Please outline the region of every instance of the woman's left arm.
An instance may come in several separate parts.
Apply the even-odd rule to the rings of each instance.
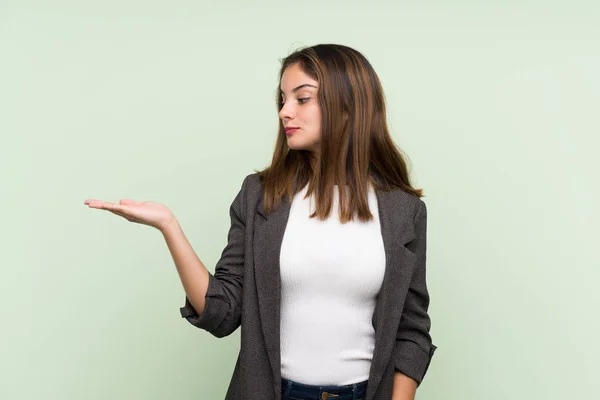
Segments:
[[[414,400],[416,392],[417,386],[417,382],[413,379],[402,373],[396,370],[394,376],[393,391],[391,400]]]
[[[431,321],[428,314],[429,298],[426,281],[427,208],[425,203],[419,199],[414,218],[415,239],[406,245],[406,248],[416,255],[416,261],[415,268],[405,302],[398,330],[394,350],[395,370],[392,400],[413,400],[416,389],[422,381],[437,347],[433,345],[430,334]]]

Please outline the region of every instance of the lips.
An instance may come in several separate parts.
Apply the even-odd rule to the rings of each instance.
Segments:
[[[289,128],[285,128],[286,135],[287,134],[288,134],[293,132],[299,129],[300,128],[292,127],[287,127]]]

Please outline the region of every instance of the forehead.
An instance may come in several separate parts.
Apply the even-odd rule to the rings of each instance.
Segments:
[[[308,84],[313,86],[304,86],[303,89],[309,89],[315,90],[314,86],[318,86],[318,82],[302,71],[298,65],[292,65],[285,70],[282,76],[280,90],[285,93],[290,92],[295,88],[302,85]]]

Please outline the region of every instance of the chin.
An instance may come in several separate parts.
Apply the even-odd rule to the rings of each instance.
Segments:
[[[293,138],[288,138],[287,142],[288,146],[291,150],[306,150],[308,151],[312,149],[315,145],[312,143],[299,143],[294,141]]]
[[[301,150],[306,149],[304,148],[306,147],[301,144],[294,143],[294,140],[292,140],[288,139],[288,143],[287,141],[288,147],[292,150]]]
[[[304,150],[304,148],[295,146],[288,146],[290,150],[298,151],[303,150]]]

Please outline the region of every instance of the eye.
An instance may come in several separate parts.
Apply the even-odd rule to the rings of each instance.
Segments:
[[[305,104],[309,99],[310,101],[310,97],[308,98],[299,98],[298,101],[301,104]],[[279,104],[279,108],[281,109],[285,103],[285,100],[280,100]]]

